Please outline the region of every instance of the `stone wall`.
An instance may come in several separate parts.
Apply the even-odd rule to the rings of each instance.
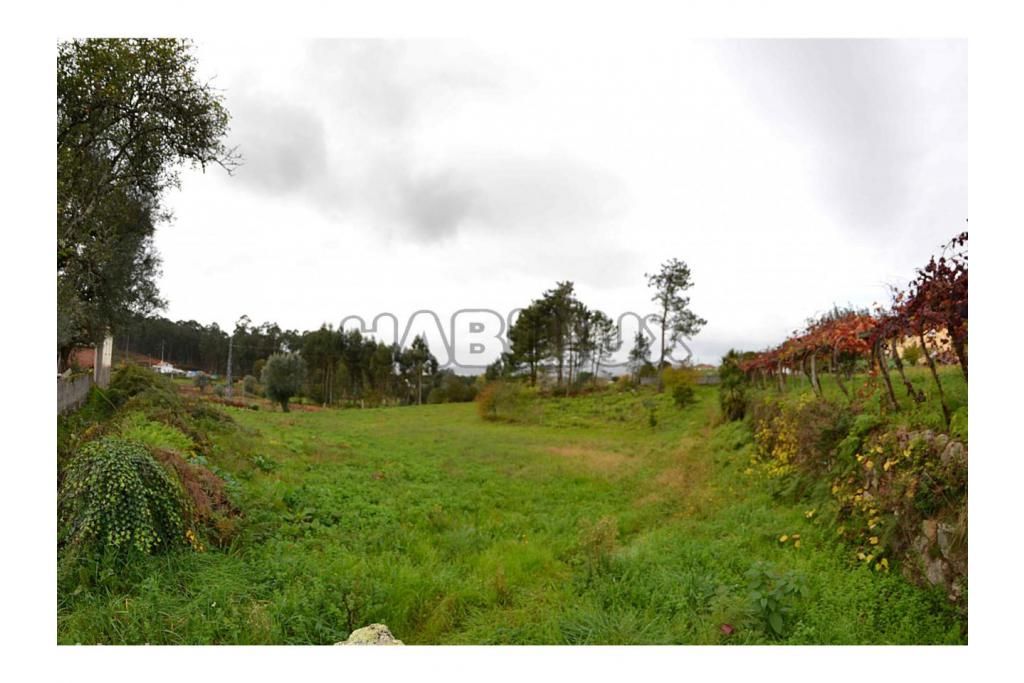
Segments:
[[[69,379],[57,378],[57,411],[59,415],[75,410],[83,405],[88,396],[93,380],[90,375],[82,375]]]

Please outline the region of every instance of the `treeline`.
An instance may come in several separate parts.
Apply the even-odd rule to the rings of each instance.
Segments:
[[[362,335],[358,330],[342,330],[326,324],[314,331],[285,330],[275,323],[253,324],[247,316],[242,316],[230,333],[215,323],[205,326],[193,321],[172,321],[165,318],[139,316],[124,327],[124,340],[119,340],[115,358],[122,352],[139,353],[164,360],[183,369],[193,369],[216,375],[227,375],[229,351],[232,377],[239,380],[247,374],[259,378],[266,359],[274,353],[300,353],[305,363],[306,373],[302,395],[318,403],[332,405],[356,403],[366,405],[469,401],[476,396],[475,378],[459,376],[449,370],[441,370],[425,339],[418,335],[407,349]]]
[[[296,330],[283,330],[275,323],[266,322],[255,326],[246,315],[241,317],[232,331],[223,329],[216,323],[203,325],[194,320],[174,321],[162,317],[135,316],[119,330],[120,334],[115,341],[115,361],[126,353],[136,353],[163,359],[183,369],[200,370],[210,374],[226,374],[230,339],[233,375],[253,374],[256,362],[276,352],[299,349],[304,334]]]
[[[535,385],[542,374],[552,374],[556,387],[567,387],[596,378],[602,365],[622,346],[617,325],[602,311],[590,309],[576,297],[574,283],[566,281],[545,292],[523,309],[509,331],[509,350],[487,370],[489,378],[521,376],[527,378],[531,385]]]
[[[489,379],[520,376],[536,386],[540,377],[551,380],[556,388],[564,388],[567,393],[587,382],[596,382],[601,370],[623,346],[621,330],[604,312],[588,307],[576,296],[574,283],[565,281],[546,291],[522,310],[509,331],[509,350],[486,372]],[[635,377],[664,368],[671,349],[682,340],[693,336],[707,323],[689,309],[689,298],[682,295],[693,285],[690,271],[685,262],[673,258],[662,264],[658,272],[645,276],[653,293],[652,300],[658,307],[653,321],[660,327],[660,351],[656,366],[651,361],[652,343],[641,330],[636,333],[628,362]]]

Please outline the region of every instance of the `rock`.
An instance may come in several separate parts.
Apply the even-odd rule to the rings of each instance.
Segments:
[[[952,544],[955,531],[954,526],[943,523],[937,526],[937,541],[939,549],[943,557],[948,559],[950,554],[950,549]]]
[[[934,443],[934,447],[937,452],[941,453],[947,446],[951,439],[945,434],[940,434],[935,437]]]
[[[336,645],[403,645],[402,641],[395,639],[393,635],[386,625],[375,623],[352,632],[346,641],[336,643]]]
[[[940,558],[926,560],[926,566],[925,575],[928,581],[933,585],[946,585],[947,581],[947,570],[946,563]]]
[[[950,441],[942,451],[940,458],[943,465],[954,464],[966,464],[967,460],[967,455],[966,450],[963,444],[957,441]]]
[[[921,525],[922,533],[927,540],[929,545],[935,543],[937,539],[937,534],[938,524],[936,520],[923,520]]]

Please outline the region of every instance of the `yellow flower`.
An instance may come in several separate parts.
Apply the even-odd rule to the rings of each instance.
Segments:
[[[877,545],[879,541],[878,537],[877,536],[874,536],[870,537],[869,542],[872,545]]]
[[[805,518],[809,519],[813,517],[817,511],[812,509],[805,512]]]
[[[889,570],[889,564],[887,558],[882,558],[880,562],[881,566],[887,571]]]
[[[870,470],[874,467],[874,463],[869,460],[865,462],[865,468],[869,470]]]
[[[883,470],[887,472],[894,464],[892,460],[887,459],[883,465]]]
[[[796,540],[794,544],[795,549],[796,548],[799,548],[801,543],[801,541],[800,540]]]
[[[783,535],[779,537],[779,542],[784,543],[788,542],[789,536],[787,535]]]

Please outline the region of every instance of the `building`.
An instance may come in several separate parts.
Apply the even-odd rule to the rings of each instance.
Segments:
[[[153,370],[161,374],[168,375],[184,375],[185,371],[175,367],[171,363],[164,361],[151,365]]]

